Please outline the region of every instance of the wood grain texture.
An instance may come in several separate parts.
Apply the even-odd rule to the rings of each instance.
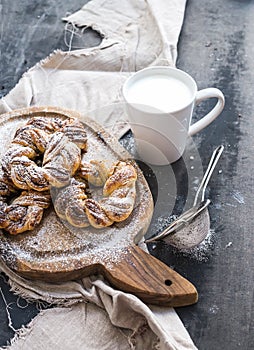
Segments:
[[[108,265],[104,263],[90,264],[71,271],[49,271],[35,270],[33,264],[29,265],[25,262],[19,260],[18,273],[25,278],[49,281],[54,282],[77,279],[92,275],[100,274],[104,276],[110,283],[114,287],[125,292],[130,293],[138,297],[147,304],[162,305],[174,307],[185,306],[195,304],[198,300],[198,294],[196,289],[193,284],[159,260],[147,253],[137,246],[133,245],[123,250],[122,255],[114,264]]]
[[[103,274],[116,287],[124,291],[135,294],[143,300],[150,303],[180,306],[192,304],[197,301],[197,293],[194,287],[186,280],[155,258],[145,253],[135,245],[146,232],[153,214],[153,203],[152,196],[145,178],[135,162],[120,144],[99,125],[92,120],[75,112],[53,107],[33,107],[7,113],[1,117],[0,124],[3,146],[1,151],[2,155],[8,146],[17,127],[24,124],[30,117],[39,116],[49,118],[56,116],[63,118],[74,117],[79,118],[84,124],[88,139],[87,152],[89,152],[89,143],[91,142],[93,156],[98,157],[102,155],[108,159],[120,160],[129,160],[137,169],[136,196],[135,206],[129,218],[102,230],[95,229],[90,226],[84,229],[77,229],[66,223],[57,216],[52,205],[44,214],[43,220],[34,230],[15,236],[4,233],[0,236],[0,252],[6,264],[19,274],[27,278],[56,282],[78,279],[93,274]]]
[[[116,264],[110,269],[106,269],[103,271],[108,280],[116,287],[130,293],[134,294],[147,303],[170,306],[174,307],[190,305],[196,303],[198,299],[198,294],[196,288],[187,280],[159,260],[148,254],[137,246],[132,246],[127,249],[127,253],[125,258]]]

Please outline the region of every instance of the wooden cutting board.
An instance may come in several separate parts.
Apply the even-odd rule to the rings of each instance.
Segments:
[[[147,303],[174,306],[182,306],[192,304],[197,301],[197,292],[194,286],[187,280],[160,261],[142,250],[137,244],[142,238],[148,229],[153,213],[153,201],[149,187],[141,171],[133,160],[132,161],[138,172],[137,187],[137,196],[134,209],[130,217],[122,223],[116,223],[110,227],[100,230],[89,227],[84,229],[79,229],[69,226],[57,216],[52,205],[45,213],[42,221],[36,229],[16,236],[9,235],[5,232],[0,232],[0,254],[6,265],[23,277],[51,282],[59,282],[81,278],[93,274],[102,274],[115,287],[126,292],[133,293]],[[41,116],[48,118],[55,116],[64,118],[73,117],[79,118],[84,123],[88,137],[88,153],[91,148],[91,156],[100,159],[107,159],[113,162],[117,160],[129,160],[130,156],[119,143],[100,126],[90,119],[75,112],[51,107],[35,107],[14,111],[1,116],[0,123],[1,146],[0,153],[0,159],[8,147],[18,127],[24,124],[33,116]],[[101,196],[96,191],[95,196]]]

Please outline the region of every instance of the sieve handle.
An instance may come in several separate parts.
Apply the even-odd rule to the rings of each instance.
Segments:
[[[194,206],[197,204],[200,192],[201,192],[201,197],[200,201],[202,202],[204,201],[205,193],[206,188],[217,163],[224,149],[224,146],[222,145],[218,146],[213,152],[210,160],[205,173],[200,184],[196,193],[193,205]]]

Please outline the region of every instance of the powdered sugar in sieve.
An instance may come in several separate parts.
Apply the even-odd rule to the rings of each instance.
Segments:
[[[209,214],[207,206],[192,222],[173,234],[168,236],[164,238],[164,241],[173,246],[179,249],[189,249],[196,246],[203,241],[209,232],[210,228],[210,219]]]

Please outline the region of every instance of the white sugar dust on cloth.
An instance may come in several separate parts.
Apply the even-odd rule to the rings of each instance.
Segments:
[[[14,89],[6,96],[0,100],[0,114],[22,107],[49,105],[76,110],[93,117],[108,129],[119,137],[128,129],[121,110],[113,107],[121,102],[121,87],[124,81],[131,72],[153,65],[175,65],[177,54],[177,43],[183,20],[186,0],[158,0],[134,1],[127,0],[119,1],[92,0],[80,10],[64,20],[78,26],[88,26],[98,31],[104,39],[98,47],[65,52],[58,50],[26,72]],[[42,311],[25,327],[17,331],[7,349],[12,350],[68,349],[148,350],[158,349],[162,350],[171,349],[178,350],[197,349],[173,308],[146,305],[134,296],[111,288],[101,277],[95,276],[78,281],[54,284],[26,280],[13,273],[0,261],[0,269],[8,276],[12,290],[28,300],[46,301],[55,305],[53,308]]]

